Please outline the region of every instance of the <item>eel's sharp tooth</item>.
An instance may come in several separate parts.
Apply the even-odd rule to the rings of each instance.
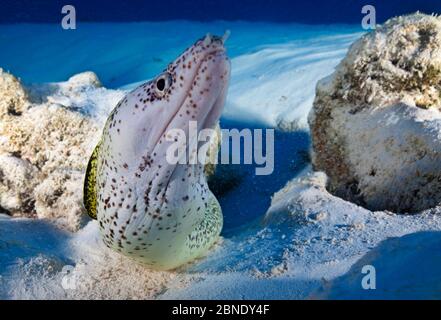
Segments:
[[[212,38],[210,33],[207,33],[203,41],[204,46],[207,46],[211,44]]]
[[[230,30],[226,30],[223,36],[222,37],[222,41],[224,44],[229,37],[231,33],[231,32]]]

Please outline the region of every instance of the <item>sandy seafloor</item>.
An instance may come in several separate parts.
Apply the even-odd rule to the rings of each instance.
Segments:
[[[397,215],[386,212],[371,212],[328,194],[318,182],[302,189],[302,182],[291,181],[282,195],[298,200],[298,205],[290,209],[293,214],[265,223],[263,218],[271,203],[271,197],[294,178],[307,176],[310,171],[308,152],[310,145],[306,119],[313,102],[316,81],[329,74],[344,56],[349,45],[363,33],[358,26],[319,26],[234,22],[201,23],[178,21],[157,23],[79,24],[76,31],[64,31],[57,25],[0,25],[0,66],[20,77],[25,84],[62,81],[76,73],[88,70],[96,72],[106,88],[128,88],[157,74],[184,49],[207,32],[222,34],[228,28],[232,33],[226,45],[232,61],[232,75],[228,98],[221,123],[223,127],[276,128],[274,174],[267,176],[253,176],[254,167],[247,165],[220,165],[212,184],[223,209],[225,223],[221,241],[207,257],[176,272],[151,272],[109,251],[100,243],[95,222],[91,222],[74,234],[57,229],[48,221],[12,218],[0,215],[0,298],[76,298],[240,299],[371,298],[441,298],[440,268],[441,220],[438,214]],[[377,290],[361,289],[361,268],[368,264],[376,266]],[[75,288],[69,286],[66,265],[71,266],[77,282]]]

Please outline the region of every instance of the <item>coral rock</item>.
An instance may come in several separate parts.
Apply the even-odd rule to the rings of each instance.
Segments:
[[[438,205],[441,200],[441,18],[417,13],[412,15],[394,18],[364,36],[353,44],[333,74],[318,83],[314,105],[309,116],[312,137],[314,169],[326,172],[329,178],[327,188],[334,194],[373,210],[391,210],[397,212],[416,212]]]
[[[0,155],[0,199],[1,207],[5,210],[12,212],[21,210],[26,211],[30,214],[34,214],[34,200],[32,196],[33,189],[36,185],[39,177],[39,172],[36,167],[31,164],[27,161],[13,156],[5,155]]]
[[[8,73],[0,72],[0,208],[13,215],[28,216],[51,219],[60,226],[70,230],[78,230],[84,217],[84,209],[82,203],[82,188],[85,170],[90,155],[99,138],[100,130],[104,123],[105,117],[124,95],[124,91],[103,89],[95,73],[87,72],[76,75],[64,82],[23,87],[17,79]]]
[[[25,110],[27,102],[27,95],[19,80],[12,75],[4,71],[0,67],[0,118],[7,114],[12,115],[19,115]]]

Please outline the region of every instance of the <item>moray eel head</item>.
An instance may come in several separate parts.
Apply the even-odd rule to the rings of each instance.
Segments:
[[[125,255],[156,269],[172,269],[205,254],[218,237],[222,226],[222,214],[218,202],[207,186],[202,164],[172,163],[167,159],[167,151],[178,139],[175,129],[188,136],[191,122],[200,130],[214,127],[218,121],[225,101],[230,73],[230,64],[224,45],[226,37],[213,36],[208,34],[186,50],[161,73],[154,79],[138,87],[123,98],[111,113],[103,130],[103,135],[89,162],[85,182],[84,202],[89,215],[97,218],[102,236],[106,245]],[[196,148],[198,142],[189,142],[188,148]]]

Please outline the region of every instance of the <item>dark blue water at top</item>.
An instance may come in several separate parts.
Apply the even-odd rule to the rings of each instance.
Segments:
[[[312,0],[304,1],[282,0],[190,0],[164,0],[160,1],[146,0],[94,0],[42,0],[38,1],[30,0],[0,0],[0,23],[33,22],[60,22],[61,8],[68,3],[75,6],[78,20],[91,22],[114,21],[159,21],[179,19],[204,21],[221,20],[236,20],[282,22],[293,22],[315,24],[338,23],[360,23],[361,9],[366,4],[374,5],[377,12],[377,22],[380,23],[393,16],[414,12],[418,10],[426,13],[441,12],[441,0],[386,0]]]

